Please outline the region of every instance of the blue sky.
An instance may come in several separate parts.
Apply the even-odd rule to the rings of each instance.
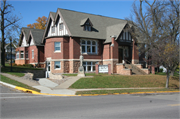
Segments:
[[[116,18],[124,19],[129,16],[130,16],[130,12],[131,14],[133,0],[129,0],[123,1],[122,0],[110,1],[105,0],[105,1],[102,0],[98,1],[92,0],[87,1],[83,0],[79,1],[75,0],[74,1],[66,0],[67,1],[57,0],[51,1],[45,0],[41,0],[35,1],[37,0],[28,1],[22,0],[18,1],[12,0],[7,2],[13,5],[15,9],[14,13],[21,18],[21,26],[26,28],[27,24],[31,24],[37,21],[34,21],[39,17],[45,16],[48,17],[50,11],[55,12],[57,11],[57,8],[60,8],[72,10],[82,12],[89,13],[93,14],[106,16]]]

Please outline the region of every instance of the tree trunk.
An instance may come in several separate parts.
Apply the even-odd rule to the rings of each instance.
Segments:
[[[174,71],[171,71],[170,76],[174,76]]]
[[[168,90],[169,86],[169,69],[167,69],[166,75],[167,73],[166,82],[166,87]]]
[[[177,67],[178,66],[174,66],[172,70],[171,71],[170,76],[174,76],[174,73]]]

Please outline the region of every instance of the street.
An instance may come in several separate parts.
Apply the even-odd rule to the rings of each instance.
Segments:
[[[21,97],[19,93],[12,95],[12,99],[6,96],[1,97],[1,119],[8,118],[33,118],[31,119],[38,118],[46,118],[53,119],[51,118],[68,119],[74,119],[72,118],[81,119],[110,119],[115,118],[119,119],[124,118],[131,118],[129,119],[138,118],[158,118],[179,119],[180,115],[179,114],[179,109],[180,105],[179,98],[179,94],[172,94],[150,95],[118,95],[96,96],[74,97],[66,97],[44,96],[40,96],[29,94],[21,94],[21,95]]]

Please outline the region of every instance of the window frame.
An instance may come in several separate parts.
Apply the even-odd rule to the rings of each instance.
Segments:
[[[57,70],[61,69],[61,61],[54,61],[54,69]],[[59,62],[59,68],[56,68],[56,63]]]
[[[64,25],[65,24],[61,23],[59,25],[59,31],[63,30],[64,29]]]
[[[32,50],[32,59],[34,59],[34,50]]]
[[[19,59],[19,52],[20,51],[16,52],[16,59]],[[17,58],[17,56],[18,56],[18,57]]]
[[[96,65],[97,61],[84,61],[83,63],[84,71],[86,72],[95,72],[96,70],[95,63]],[[91,67],[91,69],[92,70],[88,71],[88,67]],[[92,69],[95,68],[95,70]],[[88,64],[89,63],[91,64]],[[94,63],[94,64],[93,65],[93,63]]]
[[[54,42],[54,48],[54,52],[61,52],[61,42]],[[55,44],[58,43],[59,43],[59,50],[56,50],[56,45]]]
[[[55,33],[55,26],[52,26],[51,29],[51,33]]]
[[[28,51],[25,51],[25,58],[28,58]]]
[[[98,41],[96,40],[81,39],[80,44],[81,45],[81,52],[82,54],[98,54]],[[93,52],[93,47],[95,47],[95,52]],[[90,51],[88,51],[88,48],[90,47]],[[85,41],[85,43],[82,43],[83,41]],[[87,43],[90,42],[90,44]],[[92,43],[95,42],[95,44]],[[84,47],[84,48],[83,47]],[[84,49],[84,50],[83,50]]]
[[[129,57],[129,47],[125,47],[124,50],[125,57]],[[126,51],[127,51],[127,52],[126,53]]]
[[[20,51],[20,58],[23,59],[24,57],[24,51]]]

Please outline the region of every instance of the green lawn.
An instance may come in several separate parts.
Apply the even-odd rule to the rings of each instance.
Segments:
[[[110,75],[112,76],[106,75],[97,75],[99,76],[95,76],[92,78],[82,78],[77,81],[72,85],[71,84],[70,88],[79,89],[97,88],[122,88],[139,87],[165,87],[166,80],[166,76],[156,75],[135,75],[131,76],[115,75]],[[170,88],[174,88],[179,89],[179,80],[175,80],[171,77],[169,82],[169,86]]]
[[[179,91],[179,89],[125,89],[123,90],[102,90],[88,91],[80,91],[76,92],[76,95],[87,94],[109,94],[120,93],[120,94],[124,93],[128,93],[131,94],[129,93],[142,92],[147,92],[145,93],[150,92],[156,91],[154,92],[161,91]]]
[[[104,75],[102,76],[109,75],[106,73],[100,73],[96,75],[95,73],[85,73],[86,76],[100,76]],[[69,76],[77,76],[77,73],[73,73],[75,74],[64,74],[62,75]]]
[[[12,71],[14,72],[9,71],[11,70],[11,66],[8,64],[6,64],[6,67],[1,68],[1,72],[6,73],[13,75],[15,75],[21,77],[25,75],[24,73],[20,73],[27,70],[43,70],[39,68],[32,68],[21,66],[12,66]]]
[[[39,92],[41,91],[39,90],[34,88],[20,82],[13,80],[2,75],[1,76],[1,81],[7,83],[17,86],[21,87],[32,90]]]

